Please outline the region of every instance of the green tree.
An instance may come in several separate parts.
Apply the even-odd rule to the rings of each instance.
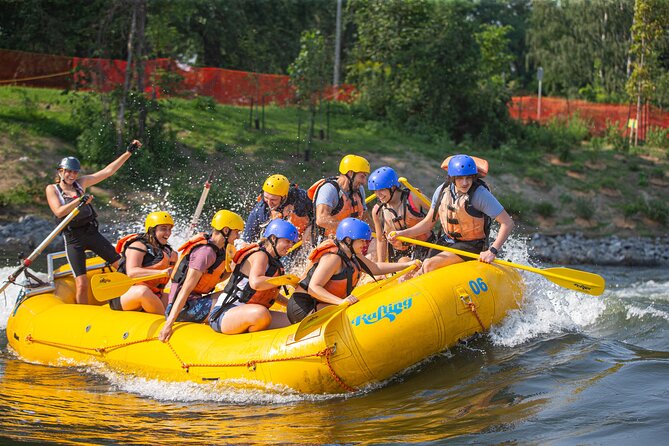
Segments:
[[[361,100],[374,114],[387,117],[393,122],[415,131],[437,134],[458,140],[466,138],[483,139],[484,144],[499,140],[503,136],[496,133],[504,127],[498,124],[507,118],[505,100],[496,89],[481,88],[493,71],[500,76],[500,66],[509,62],[508,49],[503,49],[502,65],[493,60],[489,51],[483,58],[478,41],[502,51],[499,42],[509,43],[504,36],[504,27],[499,35],[493,27],[483,28],[471,18],[476,6],[465,1],[435,2],[424,0],[391,1],[359,0],[350,4],[350,10],[356,27],[358,39],[352,51],[352,60],[349,66],[349,80],[353,81],[361,92]]]
[[[594,0],[586,1],[563,0],[553,1],[534,2],[531,12],[527,37],[529,48],[529,61],[534,67],[543,66],[545,73],[544,83],[548,94],[571,96],[581,94],[587,99],[611,100],[623,97],[624,82],[627,77],[627,53],[629,46],[629,29],[632,20],[633,0]]]
[[[631,28],[632,42],[629,53],[632,57],[632,73],[627,82],[626,89],[630,99],[636,101],[636,117],[640,119],[642,102],[653,98],[657,85],[656,80],[663,79],[659,57],[662,46],[667,44],[667,23],[669,23],[669,6],[664,0],[635,0],[634,22]],[[635,146],[638,141],[638,130],[635,134]]]
[[[307,146],[305,154],[305,160],[309,159],[311,144],[314,133],[315,117],[322,101],[324,89],[331,83],[332,65],[331,59],[324,38],[318,30],[304,31],[300,40],[301,44],[300,52],[297,58],[288,68],[291,82],[295,89],[298,102],[307,105],[309,113],[309,126],[307,134]]]

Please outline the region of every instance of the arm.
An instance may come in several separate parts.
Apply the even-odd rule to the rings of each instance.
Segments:
[[[429,211],[427,215],[418,223],[414,226],[410,228],[404,230],[392,232],[388,234],[388,238],[391,242],[395,241],[397,236],[411,237],[422,234],[428,232],[432,230],[436,224],[436,219],[432,219],[435,212],[438,212],[433,206]]]
[[[186,277],[182,286],[178,293],[174,303],[163,327],[158,337],[160,341],[164,342],[168,341],[171,336],[173,329],[173,325],[184,306],[187,299],[199,281],[204,272],[189,268]]]
[[[171,273],[171,268],[169,267],[161,271],[142,267],[142,262],[146,253],[145,249],[146,249],[145,245],[141,242],[134,242],[125,250],[126,264],[126,272],[129,277],[133,278],[137,278],[152,275],[161,272],[166,272]],[[138,249],[131,249],[136,248]]]
[[[65,204],[61,204],[60,199],[54,185],[51,184],[46,187],[45,193],[46,191],[47,202],[54,215],[58,218],[62,218],[66,216],[80,204],[82,200],[74,200],[69,203]],[[86,195],[87,199],[86,203],[90,203],[93,198],[91,195]]]
[[[335,254],[325,254],[320,260],[309,283],[308,292],[311,296],[323,303],[338,305],[342,303],[345,299],[336,296],[325,289],[324,286],[330,279],[341,267],[341,259]]]
[[[494,219],[500,224],[500,227],[497,237],[491,245],[493,247],[499,251],[510,235],[514,227],[514,222],[505,209]],[[496,255],[489,250],[481,252],[479,260],[486,263],[490,263],[496,259]]]
[[[371,212],[377,239],[376,246],[377,260],[382,261],[387,259],[387,244],[382,222],[378,212],[379,206],[380,205],[376,204]]]
[[[325,228],[327,230],[335,231],[338,224],[338,221],[331,215],[332,207],[328,205],[324,204],[319,204],[316,208],[316,224],[321,227]]]
[[[241,238],[244,242],[251,243],[255,242],[259,237],[261,232],[260,227],[261,222],[267,221],[269,217],[263,202],[262,201],[254,206],[251,211],[244,226],[244,229]]]
[[[382,262],[374,262],[370,260],[363,256],[359,256],[358,260],[364,263],[370,270],[375,276],[380,275],[387,274],[400,271],[414,264],[418,264],[420,266],[420,260],[413,260],[405,262],[394,263]]]
[[[257,291],[261,291],[270,290],[274,288],[278,288],[277,286],[267,282],[271,277],[265,275],[267,270],[268,260],[266,255],[261,252],[254,252],[249,259],[250,270],[248,275],[251,288]]]
[[[86,188],[94,185],[108,178],[118,171],[123,164],[129,159],[132,154],[133,153],[128,150],[101,170],[95,173],[89,175],[85,175],[79,178],[78,181],[82,188],[86,189]],[[141,143],[137,140],[133,140],[130,146],[136,145],[136,148],[141,147]]]

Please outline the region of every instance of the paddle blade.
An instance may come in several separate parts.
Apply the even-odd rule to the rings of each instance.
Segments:
[[[305,336],[314,331],[320,327],[326,325],[331,320],[345,310],[348,306],[348,302],[345,304],[328,306],[308,316],[301,321],[295,333],[294,338],[295,341],[299,341]]]
[[[269,283],[278,286],[290,285],[294,287],[300,282],[300,278],[292,274],[288,274],[280,276],[274,277],[266,280]]]
[[[119,272],[111,272],[109,273],[103,273],[95,275],[91,278],[91,289],[96,299],[101,302],[109,300],[122,295],[133,285],[139,283],[147,281],[166,277],[167,273],[164,272],[138,278],[131,278],[124,274]]]
[[[551,281],[561,286],[584,293],[596,296],[601,295],[605,289],[605,282],[604,278],[596,274],[592,273],[568,268],[557,267],[555,268],[549,268],[541,270],[541,274]]]

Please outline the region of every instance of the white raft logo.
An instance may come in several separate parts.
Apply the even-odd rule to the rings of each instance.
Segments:
[[[358,326],[363,323],[367,325],[373,324],[380,321],[386,317],[391,323],[396,319],[399,314],[406,310],[410,309],[412,305],[412,295],[401,301],[387,305],[380,305],[375,312],[366,314],[359,315],[352,321],[352,325]]]

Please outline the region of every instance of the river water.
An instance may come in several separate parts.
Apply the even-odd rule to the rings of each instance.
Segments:
[[[104,368],[50,367],[22,362],[9,350],[5,332],[8,316],[19,290],[12,285],[0,300],[0,441],[113,444],[365,443],[472,444],[663,444],[669,436],[669,347],[669,271],[665,268],[576,267],[598,273],[607,279],[607,291],[597,298],[561,288],[532,273],[523,273],[528,286],[521,310],[511,311],[503,322],[487,334],[428,359],[388,381],[349,395],[311,396],[282,391],[238,390],[215,384],[167,383],[120,375]],[[505,258],[520,263],[528,262],[520,241],[511,242]],[[0,268],[0,278],[5,279],[15,267]]]

